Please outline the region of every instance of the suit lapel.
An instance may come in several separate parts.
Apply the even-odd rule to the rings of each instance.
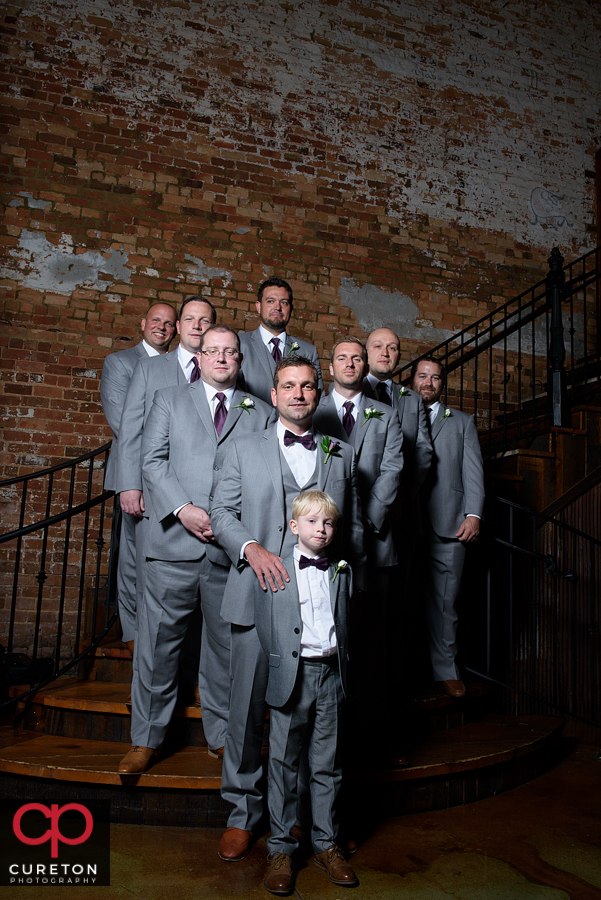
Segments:
[[[357,456],[359,455],[367,431],[371,426],[371,419],[365,420],[364,411],[367,405],[363,396],[356,407],[356,421],[351,434],[350,442],[354,449]]]
[[[398,415],[399,421],[402,424],[403,417],[405,409],[406,401],[406,395],[399,397],[398,401],[393,400],[393,406],[396,410]],[[402,388],[400,385],[396,385],[393,381],[393,398],[396,393],[397,398],[398,397]]]
[[[275,371],[275,363],[262,339],[259,329],[257,329],[253,332],[251,332],[251,339],[253,342],[253,349],[258,359],[260,364],[272,382]]]
[[[327,414],[328,435],[334,440],[348,442],[348,438],[338,414],[333,396],[330,393],[320,405],[325,416]]]
[[[274,424],[270,429],[263,433],[263,441],[262,445],[266,467],[270,475],[274,490],[273,500],[277,503],[285,520],[285,504],[283,484],[283,479],[280,456],[279,444],[276,427]],[[269,498],[264,499],[269,503]]]
[[[195,406],[204,427],[212,441],[216,443],[217,439],[210,408],[207,399],[203,381],[201,379],[193,384],[189,385],[190,392]]]
[[[431,427],[431,438],[433,442],[440,432],[444,425],[452,415],[446,416],[447,407],[443,407],[442,412],[440,412],[435,422]]]
[[[331,612],[335,622],[335,620],[339,589],[340,585],[340,574],[337,575],[335,580],[333,581],[336,570],[336,563],[331,563],[328,569],[328,575],[330,595]]]
[[[242,415],[246,416],[255,414],[251,408],[251,412],[245,412],[240,406],[245,395],[236,387],[233,394],[227,416],[221,434],[218,439],[218,443],[222,442],[232,430]]]

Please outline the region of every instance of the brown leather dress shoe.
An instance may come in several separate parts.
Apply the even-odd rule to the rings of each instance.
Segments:
[[[118,774],[140,774],[146,771],[157,761],[159,754],[159,750],[151,748],[134,745],[120,762],[118,769]]]
[[[270,892],[276,894],[288,894],[292,892],[294,888],[294,880],[292,874],[291,858],[287,854],[281,853],[276,853],[267,857],[267,865],[264,886]]]
[[[246,856],[250,849],[252,832],[234,827],[228,827],[225,831],[221,838],[218,851],[219,857],[225,861],[237,861],[242,859]]]
[[[461,680],[450,679],[443,681],[443,688],[447,694],[453,697],[461,697],[465,696],[466,690],[465,686]]]
[[[358,884],[358,879],[353,869],[345,859],[343,853],[337,845],[331,845],[333,846],[314,857],[314,865],[318,868],[327,872],[331,881],[336,884],[341,885],[352,886]]]
[[[223,760],[224,754],[224,747],[216,749],[212,749],[207,747],[208,756],[217,759]]]

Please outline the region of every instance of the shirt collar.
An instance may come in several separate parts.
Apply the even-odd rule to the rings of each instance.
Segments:
[[[301,554],[297,543],[293,549],[293,558],[297,563],[300,559],[301,555],[305,556],[305,557],[313,559],[317,559],[322,558],[315,554],[305,553]],[[326,556],[326,552],[321,555]],[[325,551],[328,548],[324,548]]]
[[[331,394],[335,403],[337,412],[339,412],[348,398],[346,398],[341,395],[332,387]],[[353,403],[357,409],[361,408],[361,404],[362,392],[360,391],[350,399]]]
[[[382,380],[377,378],[376,376],[371,373],[368,373],[367,378],[370,385],[375,392],[377,385],[381,383],[386,385],[391,396],[392,394],[392,387],[393,383],[391,378]]]
[[[192,358],[196,356],[196,353],[192,353],[187,350],[180,344],[178,347],[178,353],[179,359],[182,364],[184,369],[188,368],[191,362]]]
[[[148,356],[151,357],[162,355],[156,349],[152,347],[143,339],[142,342],[145,350]]]
[[[440,400],[432,404],[430,408],[432,411],[431,415],[429,412],[431,422],[436,421],[439,415],[444,409],[444,407]]]
[[[231,406],[232,397],[235,389],[235,385],[229,388],[215,388],[204,381],[201,376],[201,381],[205,389],[207,400],[210,405],[218,392],[225,394],[227,406]]]
[[[285,330],[281,333],[277,335],[273,335],[268,331],[260,324],[259,330],[261,337],[265,345],[268,346],[273,337],[277,337],[281,341],[281,345],[279,349],[283,351],[286,339],[286,332]]]
[[[286,430],[290,430],[278,419],[276,426],[276,430],[279,442],[283,447],[283,443],[284,435]],[[314,434],[314,429],[312,427],[302,434]]]

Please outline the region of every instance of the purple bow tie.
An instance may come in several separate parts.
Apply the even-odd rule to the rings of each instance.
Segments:
[[[322,571],[326,571],[328,569],[329,561],[327,557],[313,558],[309,558],[303,555],[300,555],[299,564],[299,569],[303,569],[308,567],[313,566]]]
[[[288,430],[285,430],[284,437],[284,446],[288,447],[295,443],[300,443],[308,450],[313,450],[314,446],[314,442],[313,435],[309,433],[302,435],[297,435]]]

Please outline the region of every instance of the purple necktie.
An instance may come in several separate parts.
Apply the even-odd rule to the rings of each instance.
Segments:
[[[322,571],[327,571],[329,563],[328,558],[324,557],[318,558],[309,558],[303,555],[300,555],[299,562],[299,569],[303,569],[308,567],[313,566]]]
[[[352,413],[354,405],[353,401],[346,401],[343,405],[345,411],[342,422],[343,426],[348,437],[350,437],[352,431],[355,424],[355,419]]]
[[[215,396],[219,401],[219,402],[215,410],[214,423],[217,435],[220,436],[227,417],[227,411],[225,403],[226,395],[219,391]]]
[[[197,356],[192,357],[193,368],[190,379],[190,383],[194,383],[201,378],[200,369]]]
[[[389,406],[392,405],[387,386],[384,382],[378,382],[376,387],[377,399],[381,402]]]
[[[284,446],[288,447],[296,443],[300,443],[308,450],[313,450],[314,444],[313,435],[309,433],[301,435],[297,435],[288,430],[285,430],[284,437]]]
[[[273,337],[270,342],[273,346],[272,347],[271,354],[273,358],[276,363],[282,359],[282,354],[279,348],[280,340],[279,338]]]

